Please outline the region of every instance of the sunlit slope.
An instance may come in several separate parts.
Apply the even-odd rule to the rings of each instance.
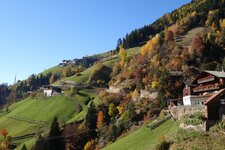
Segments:
[[[9,132],[10,136],[14,137],[23,135],[35,132],[38,130],[44,131],[48,130],[53,119],[56,115],[58,117],[61,124],[67,121],[68,120],[77,113],[76,109],[76,105],[81,102],[81,105],[86,98],[87,97],[77,96],[73,97],[75,98],[69,98],[65,96],[55,96],[57,97],[43,98],[33,98],[35,99],[30,98],[21,101],[14,104],[9,107],[10,112],[0,117],[0,128],[7,128]]]
[[[69,77],[61,79],[61,81],[72,81],[77,83],[88,84],[89,82],[90,77],[94,71],[96,69],[97,65],[94,65],[81,72],[82,73],[78,76],[76,75]],[[112,68],[114,63],[119,61],[119,57],[118,54],[116,55],[110,56],[102,60],[101,63],[106,66]],[[127,50],[127,56],[129,57],[139,54],[141,50],[141,47],[134,47],[136,48],[131,48]],[[57,85],[59,82],[54,83]]]
[[[155,129],[151,131],[150,129],[144,126],[133,133],[132,133],[126,137],[119,140],[105,148],[103,149],[106,150],[152,150],[159,142],[160,137],[164,136],[168,136],[170,134],[174,132],[178,129],[178,123],[171,120],[169,120]]]

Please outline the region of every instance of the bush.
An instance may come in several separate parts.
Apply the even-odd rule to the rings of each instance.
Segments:
[[[218,124],[219,128],[224,130],[225,128],[225,122],[221,122]]]
[[[220,131],[222,131],[220,130],[225,131],[225,122],[220,122],[218,123],[210,129],[211,131],[216,132]]]
[[[167,142],[165,138],[163,135],[160,139],[160,142],[157,146],[156,144],[155,150],[169,150],[170,146],[172,143],[168,141]]]
[[[177,136],[176,137],[178,142],[181,142],[187,140],[185,139],[194,138],[201,138],[199,137],[203,136],[201,132],[195,131],[186,131],[182,129],[179,129],[177,133]]]
[[[79,91],[77,87],[71,87],[71,91],[70,95],[71,97],[77,94],[78,94]]]
[[[192,115],[188,115],[184,116],[183,121],[186,125],[195,125],[193,126],[201,124],[204,122],[205,118],[202,113],[198,112],[196,113],[195,113]]]
[[[86,105],[88,105],[91,100],[92,100],[91,97],[87,97],[84,103]]]

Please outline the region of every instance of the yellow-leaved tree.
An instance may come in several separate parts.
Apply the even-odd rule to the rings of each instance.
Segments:
[[[84,150],[94,150],[95,148],[94,140],[91,140],[87,142],[84,147]]]
[[[124,46],[120,46],[119,55],[120,59],[121,63],[120,61],[122,67],[124,67],[127,60],[127,53],[123,47]]]
[[[144,55],[149,53],[156,49],[159,43],[159,42],[160,37],[158,33],[157,35],[147,42],[141,49],[142,56],[144,56]]]
[[[221,19],[220,22],[220,26],[221,28],[225,28],[225,19]]]

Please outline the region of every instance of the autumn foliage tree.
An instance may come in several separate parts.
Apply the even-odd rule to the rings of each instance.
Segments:
[[[91,140],[87,142],[84,147],[84,150],[94,150],[95,149],[95,145],[94,140]]]
[[[125,63],[127,60],[127,53],[123,47],[121,46],[120,45],[119,55],[121,62],[120,62],[122,67],[124,67]]]
[[[6,129],[1,129],[0,132],[0,136],[3,136],[1,137],[3,138],[0,137],[1,140],[2,139],[1,141],[0,139],[0,146],[0,150],[9,150],[9,147],[10,143],[8,139],[8,130]]]
[[[4,137],[6,139],[8,135],[8,130],[6,129],[1,129],[0,131],[0,135]]]
[[[197,36],[192,42],[192,47],[196,52],[198,55],[199,56],[201,56],[205,47],[205,44],[203,38],[201,36]]]
[[[112,103],[109,105],[109,109],[108,114],[112,117],[115,115],[117,110],[114,104],[115,103]]]
[[[170,30],[168,31],[167,31],[165,35],[165,39],[167,42],[170,41],[174,41],[174,33]]]
[[[137,89],[135,89],[132,93],[132,97],[133,101],[137,101],[139,99],[140,95]]]
[[[64,76],[67,77],[68,77],[74,74],[73,70],[72,69],[72,65],[71,64],[67,66],[66,66],[63,71]]]
[[[118,111],[121,116],[123,114],[125,110],[123,104],[121,102],[121,104],[117,106]]]
[[[49,82],[51,85],[54,81],[55,83],[55,75],[53,74],[51,74],[51,76],[49,80]]]
[[[148,53],[150,53],[157,48],[157,47],[159,43],[160,37],[158,33],[157,35],[150,40],[142,47],[141,52],[142,56],[143,56]]]
[[[99,112],[98,113],[97,124],[97,128],[100,130],[102,127],[104,119],[104,115],[102,111],[101,111]]]

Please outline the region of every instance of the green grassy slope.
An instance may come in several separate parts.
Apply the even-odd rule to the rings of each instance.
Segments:
[[[50,73],[57,74],[62,74],[64,67],[55,66],[42,72],[43,75],[46,75]]]
[[[78,113],[74,113],[70,119],[65,123],[69,124],[68,123],[76,122],[74,121],[85,119],[89,106],[87,105],[88,106],[83,106],[83,109],[80,113],[76,114]],[[99,98],[97,94],[89,91],[88,90],[84,91],[83,89],[82,93],[85,95],[87,95],[92,98],[94,99],[92,100],[97,106],[99,102]]]
[[[47,133],[50,127],[52,121],[55,116],[57,116],[59,120],[60,124],[66,123],[69,120],[78,114],[77,110],[76,112],[77,105],[79,102],[82,106],[85,100],[86,100],[87,96],[81,96],[77,95],[72,98],[70,98],[66,96],[58,96],[47,98],[30,98],[17,102],[10,106],[9,107],[9,113],[1,113],[0,118],[0,129],[2,128],[6,128],[9,132],[10,136],[15,137],[40,131],[44,131],[44,133]],[[25,142],[27,146],[27,147],[31,148],[35,141],[35,138],[31,138],[29,139],[17,141],[14,141],[14,143],[19,143],[23,144]],[[47,123],[41,123],[38,121],[43,121]]]
[[[64,96],[55,96],[57,97],[53,97],[42,99],[33,99],[29,98],[25,100],[18,102],[9,107],[10,112],[0,118],[0,128],[6,128],[8,129],[11,136],[17,136],[22,135],[33,132],[36,132],[36,129],[40,127],[40,126],[46,129],[50,126],[52,120],[53,120],[54,116],[58,117],[60,122],[62,123],[67,121],[76,111],[75,107],[77,103],[81,102],[85,99],[83,97],[79,96],[74,97],[74,99],[71,99]],[[43,121],[47,122],[47,125],[41,125],[24,121],[17,120],[9,118],[7,117],[25,118],[23,119],[38,121]]]
[[[77,83],[87,84],[89,80],[89,78],[96,66],[93,66],[89,68],[82,72],[80,76],[76,76],[76,75],[70,77],[64,78],[63,77],[62,81],[73,81]]]
[[[150,150],[154,149],[155,145],[157,145],[161,136],[165,136],[169,135],[173,132],[178,128],[178,123],[171,120],[169,120],[157,128],[151,131],[147,128],[145,126],[139,129],[133,133],[124,138],[121,139],[105,148],[103,149],[106,150]]]
[[[86,114],[88,107],[83,105],[84,101],[89,97],[94,97],[95,103],[98,103],[98,98],[95,93],[89,91],[85,91],[86,94],[82,96],[77,95],[72,98],[65,96],[59,96],[47,98],[29,98],[15,103],[9,106],[9,113],[4,112],[0,112],[0,128],[6,128],[9,132],[10,136],[14,137],[36,132],[39,131],[48,131],[52,121],[55,116],[57,116],[59,120],[60,124],[73,122],[77,120],[82,119],[86,116]],[[96,68],[96,64],[81,73],[81,76],[72,76],[61,80],[68,81],[73,81],[79,83],[85,84],[89,82],[89,79],[92,73]],[[115,62],[119,61],[118,55],[115,55],[102,60],[102,63],[107,66],[112,68],[114,63]],[[41,73],[46,76],[50,72],[58,74],[61,74],[64,68],[56,66]],[[128,56],[132,56],[140,53],[140,47],[128,49]],[[31,138],[24,141],[19,141],[15,143],[25,143],[29,148],[35,143],[35,138]],[[77,103],[81,103],[83,107],[83,111],[79,113],[76,110]],[[41,124],[38,121],[43,121],[47,123],[47,125]]]

